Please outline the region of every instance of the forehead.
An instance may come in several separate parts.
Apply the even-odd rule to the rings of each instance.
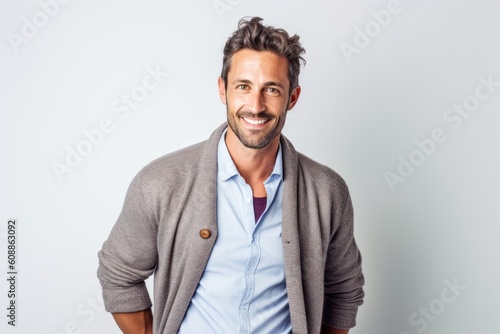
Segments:
[[[286,58],[267,51],[258,51],[247,49],[236,51],[231,60],[230,69],[228,75],[228,81],[239,79],[240,76],[249,77],[261,77],[270,80],[288,81],[288,63]],[[244,79],[252,79],[250,78],[241,78]]]

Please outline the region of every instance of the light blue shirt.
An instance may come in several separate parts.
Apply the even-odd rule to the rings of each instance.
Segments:
[[[282,177],[283,173],[282,150],[280,145],[273,171],[264,184],[267,195],[267,203],[266,208],[259,220],[255,222],[252,190],[239,173],[230,156],[226,145],[224,132],[218,145],[217,208],[217,217],[218,235],[207,265],[178,332],[184,334],[200,333],[207,334],[271,334],[291,333],[291,324],[285,278],[283,250],[281,240],[282,206]]]

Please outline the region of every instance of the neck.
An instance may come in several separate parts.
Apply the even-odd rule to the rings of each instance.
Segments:
[[[241,143],[232,130],[228,128],[225,140],[229,153],[239,173],[252,188],[255,197],[265,197],[265,191],[263,183],[270,175],[274,167],[279,146],[279,136],[276,136],[266,147],[259,149],[248,148]]]

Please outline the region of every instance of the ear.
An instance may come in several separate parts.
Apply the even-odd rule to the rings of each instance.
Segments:
[[[290,110],[294,107],[297,102],[300,95],[301,89],[300,85],[299,87],[298,85],[297,87],[295,87],[290,96],[288,107],[288,110]]]
[[[219,75],[218,82],[218,86],[219,94],[221,101],[225,106],[227,102],[226,92],[226,88],[224,82],[224,80]]]

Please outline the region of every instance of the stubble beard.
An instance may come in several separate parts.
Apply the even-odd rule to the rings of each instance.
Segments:
[[[256,118],[265,118],[270,120],[267,122],[273,122],[277,117],[265,111],[256,114],[246,111],[239,111],[234,114],[229,111],[229,107],[227,107],[227,116],[228,124],[231,129],[239,140],[245,147],[255,149],[261,149],[269,145],[274,138],[281,133],[285,123],[285,117],[278,117],[278,122],[270,129],[265,132],[262,130],[250,130],[252,135],[246,135],[243,130],[239,126],[239,120],[241,117]]]

